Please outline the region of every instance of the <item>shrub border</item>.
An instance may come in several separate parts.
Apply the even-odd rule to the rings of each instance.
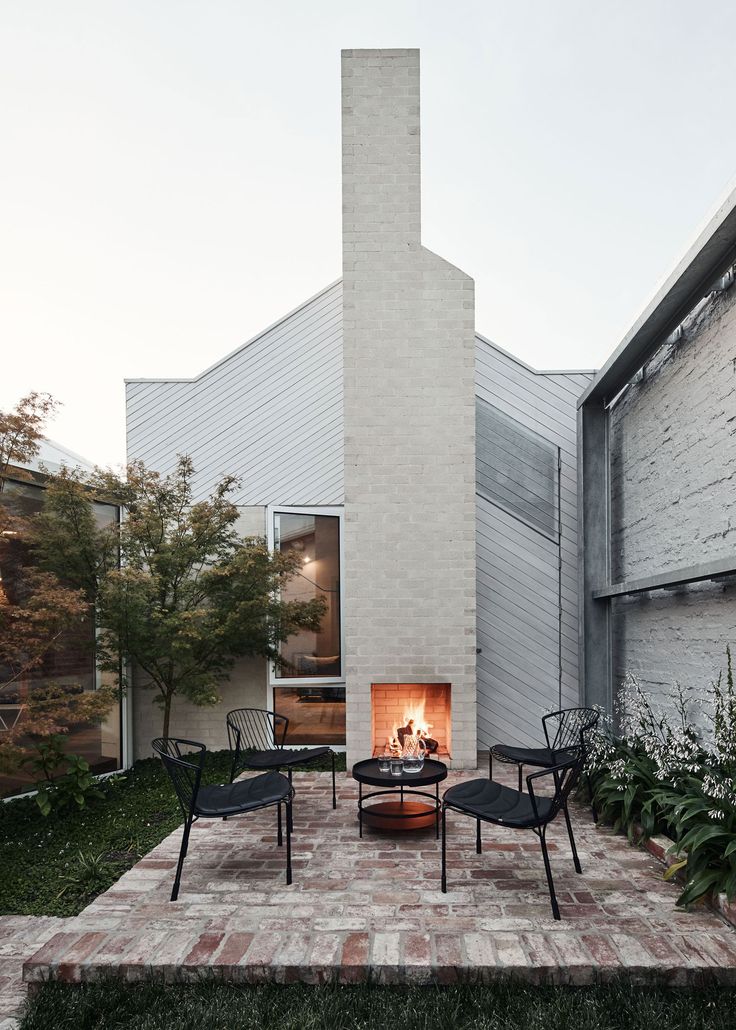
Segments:
[[[633,827],[635,842],[642,847],[653,857],[667,868],[678,862],[683,861],[687,854],[674,852],[675,844],[669,837],[661,834],[647,837],[641,825],[636,822]],[[736,901],[729,902],[725,893],[712,891],[703,898],[704,903],[719,915],[736,930]],[[676,873],[675,878],[682,883],[686,882],[683,873]]]

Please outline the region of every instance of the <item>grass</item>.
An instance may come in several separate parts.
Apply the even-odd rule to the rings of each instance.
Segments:
[[[732,1030],[736,990],[711,988],[695,992],[670,989],[633,988],[624,984],[586,988],[536,987],[510,983],[487,987],[321,987],[268,985],[249,987],[210,983],[168,987],[152,984],[124,985],[115,980],[78,987],[49,983],[31,1001],[19,1030],[135,1030],[283,1030],[359,1030],[397,1025],[403,1030],[446,1028],[453,1030],[593,1030],[648,1030],[661,1025],[670,1030]]]
[[[91,802],[88,806],[42,816],[34,798],[23,798],[0,805],[0,914],[16,914],[70,916],[78,914],[92,899],[110,887],[123,873],[182,823],[182,814],[168,777],[157,758],[138,762],[122,776],[99,783],[104,797]],[[222,782],[229,777],[230,751],[207,752],[203,782]],[[323,767],[319,761],[307,767],[312,771]],[[337,755],[337,761],[344,769],[344,755]]]

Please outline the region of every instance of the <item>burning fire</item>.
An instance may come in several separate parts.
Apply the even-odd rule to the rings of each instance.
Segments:
[[[400,754],[402,749],[402,736],[410,733],[427,740],[431,740],[430,731],[433,725],[427,723],[425,717],[425,699],[408,702],[404,710],[402,726],[394,724],[391,737],[387,742],[387,746],[392,752]]]

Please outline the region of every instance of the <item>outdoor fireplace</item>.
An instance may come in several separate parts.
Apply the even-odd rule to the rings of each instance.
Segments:
[[[416,683],[374,683],[371,688],[372,747],[374,756],[380,754],[388,746],[400,744],[405,733],[411,732],[425,738],[428,756],[442,760],[451,759],[451,685],[447,683],[420,684]]]

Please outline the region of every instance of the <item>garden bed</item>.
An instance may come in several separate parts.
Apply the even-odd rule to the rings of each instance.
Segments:
[[[669,867],[665,876],[682,880],[682,890],[676,904],[685,908],[693,902],[715,900],[714,907],[728,918],[736,892],[736,690],[731,652],[726,650],[726,674],[710,684],[703,697],[679,686],[656,702],[629,676],[617,699],[618,726],[615,733],[610,725],[593,735],[587,757],[587,783],[595,810],[615,829],[626,832],[630,840],[651,841],[647,849]]]
[[[647,837],[642,827],[636,823],[634,827],[634,834],[635,838],[645,850],[668,869],[675,865],[680,865],[685,856],[680,855],[673,850],[675,846],[673,841],[668,837],[661,835]],[[702,899],[727,922],[736,929],[736,903],[728,901],[726,894],[714,892]],[[677,874],[677,879],[684,883],[685,878],[681,869]]]
[[[21,798],[0,805],[0,867],[3,871],[0,887],[0,914],[72,916],[77,914],[95,897],[106,890],[129,868],[169,835],[182,821],[182,813],[168,777],[157,759],[141,760],[119,777],[100,781],[102,796],[82,808],[76,807],[42,816],[34,797]],[[223,782],[229,778],[231,752],[225,751],[207,753],[203,782]],[[337,761],[344,769],[344,756],[338,754]],[[315,761],[308,767],[313,770],[320,767]]]

